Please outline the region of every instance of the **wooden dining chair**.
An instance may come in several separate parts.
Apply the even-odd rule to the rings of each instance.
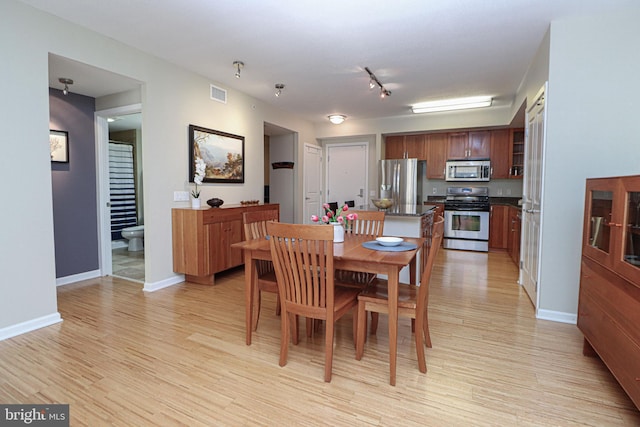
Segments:
[[[421,373],[426,373],[426,365],[424,349],[425,344],[429,349],[432,345],[429,331],[428,314],[429,283],[433,266],[443,238],[444,218],[440,216],[434,223],[431,243],[425,258],[419,286],[400,283],[398,289],[398,316],[415,319],[415,331],[416,349],[419,369]],[[387,281],[377,278],[358,296],[358,313],[356,355],[357,361],[362,358],[367,327],[366,312],[388,313],[388,294]],[[376,333],[375,327],[372,321],[372,334]]]
[[[290,224],[272,222],[267,222],[267,231],[270,237],[269,242],[277,279],[282,308],[281,317],[281,345],[279,365],[284,366],[287,362],[289,339],[298,344],[298,316],[325,321],[325,366],[324,381],[331,381],[335,322],[357,305],[357,297],[360,289],[344,287],[334,279],[333,243],[333,227],[327,226]],[[354,312],[353,321],[354,342],[357,329],[357,317]]]
[[[365,211],[349,210],[348,212],[357,214],[357,219],[348,221],[344,232],[348,234],[364,236],[372,240],[378,237],[382,236],[383,232],[385,215],[385,211]],[[349,271],[345,270],[336,270],[336,277],[340,280],[352,283],[363,288],[375,278],[376,274],[370,273]]]
[[[281,311],[276,277],[272,261],[262,260],[257,260],[257,287],[253,304],[252,329],[257,330],[259,316],[261,305],[261,292],[270,292],[276,294],[276,315],[279,315]],[[244,232],[246,240],[265,238],[267,234],[266,223],[269,221],[279,221],[279,210],[274,209],[270,210],[249,211],[243,213],[243,220]]]

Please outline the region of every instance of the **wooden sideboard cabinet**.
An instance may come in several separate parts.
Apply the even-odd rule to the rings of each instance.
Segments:
[[[640,408],[640,175],[624,177],[588,179],[586,185],[586,195],[578,312],[578,326],[585,338],[583,353],[587,355],[597,354],[606,365],[637,407]]]
[[[199,209],[183,208],[172,208],[173,268],[175,272],[185,274],[186,281],[202,284],[214,284],[214,274],[243,264],[243,258],[240,250],[231,248],[232,244],[245,240],[242,221],[242,214],[247,211],[264,210],[277,210],[279,215],[279,204],[261,204],[259,205],[231,205],[218,208],[203,208]]]

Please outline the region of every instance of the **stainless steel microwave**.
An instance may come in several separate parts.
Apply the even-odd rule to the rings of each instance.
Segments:
[[[446,162],[445,177],[446,181],[460,181],[464,182],[479,181],[489,181],[491,172],[490,160],[450,160]]]

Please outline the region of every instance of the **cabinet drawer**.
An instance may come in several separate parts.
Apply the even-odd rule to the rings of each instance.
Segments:
[[[580,304],[578,316],[578,325],[585,337],[629,396],[636,406],[640,408],[640,346],[621,330],[619,326],[588,293],[580,293]]]
[[[588,259],[584,259],[582,264],[580,290],[580,299],[584,293],[595,300],[602,309],[631,339],[640,345],[640,289],[633,284]],[[580,303],[579,309],[583,308]]]

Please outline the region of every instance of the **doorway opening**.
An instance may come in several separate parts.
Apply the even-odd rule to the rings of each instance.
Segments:
[[[141,113],[123,115],[108,117],[109,137],[108,147],[109,155],[109,190],[110,224],[112,256],[112,272],[114,276],[126,278],[132,280],[143,282],[145,278],[144,259],[144,215],[142,191],[142,156]]]

